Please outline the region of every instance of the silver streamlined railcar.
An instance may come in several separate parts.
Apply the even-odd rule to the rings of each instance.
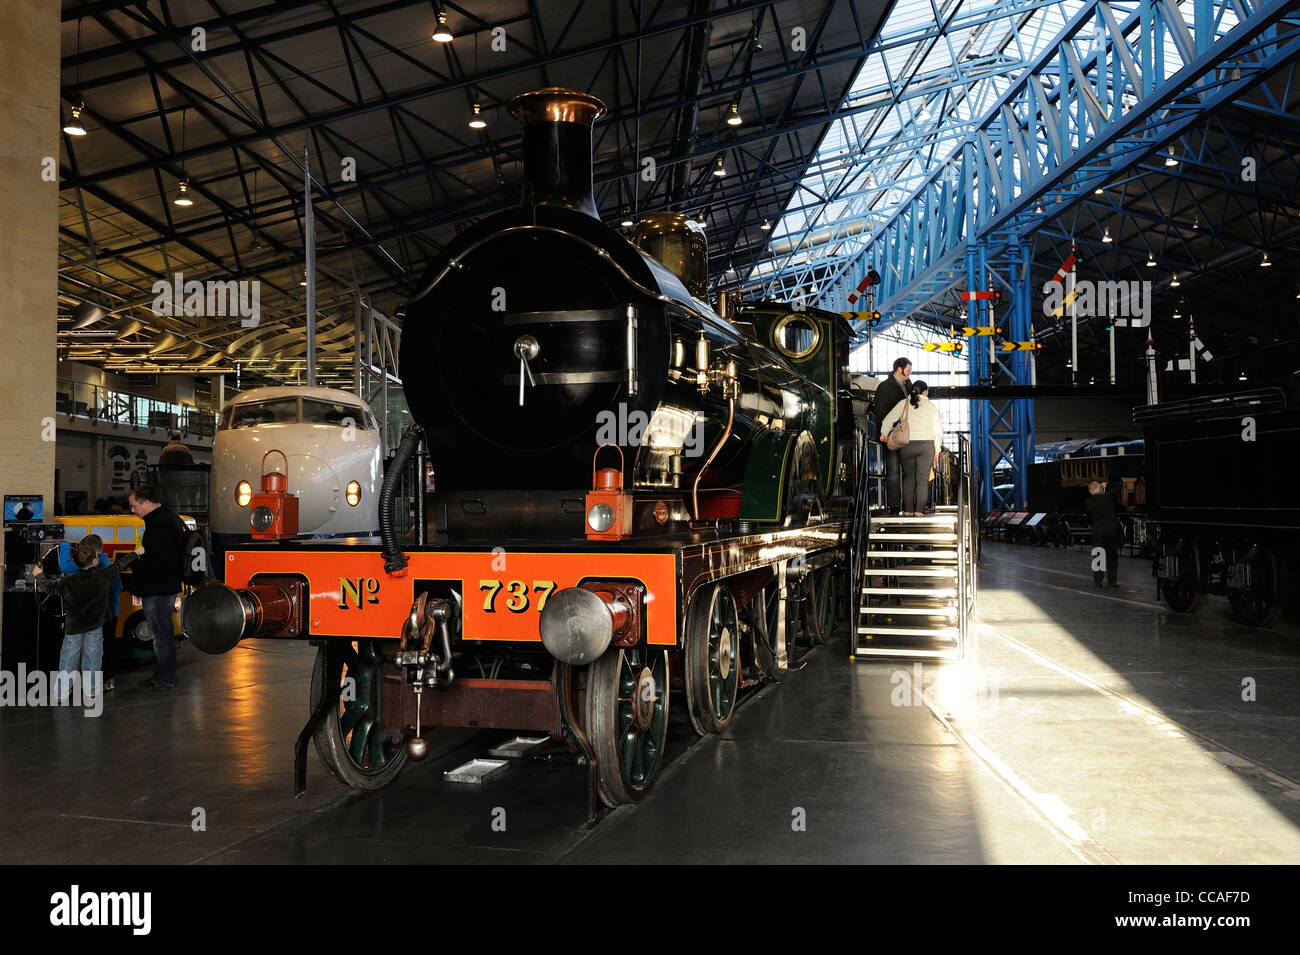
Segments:
[[[264,455],[273,450],[283,452],[266,460],[267,471],[287,470],[287,488],[298,497],[298,537],[305,538],[378,535],[378,499],[382,476],[383,441],[377,418],[357,395],[337,389],[297,386],[253,388],[234,397],[222,411],[213,449],[210,491],[210,530],[215,551],[221,552],[251,540],[249,501],[260,489]]]

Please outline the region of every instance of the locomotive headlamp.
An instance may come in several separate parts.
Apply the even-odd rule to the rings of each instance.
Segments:
[[[623,472],[622,449],[611,444],[598,447],[593,458],[592,490],[586,495],[586,535],[589,539],[618,540],[631,535],[633,504],[632,495],[623,489]],[[620,452],[620,468],[596,467],[596,459],[605,447],[612,447]]]
[[[236,498],[238,506],[243,507],[247,507],[251,499],[252,493],[251,485],[246,481],[239,481],[237,487],[237,493]]]
[[[271,527],[274,522],[274,514],[273,510],[265,505],[260,505],[252,510],[250,521],[252,528],[258,532],[267,532]]]
[[[250,520],[252,536],[259,540],[281,540],[296,537],[299,527],[298,498],[287,491],[287,456],[277,448],[265,453],[262,460],[261,490],[251,496],[249,503],[251,507]],[[266,459],[273,454],[279,454],[284,462],[286,472],[266,471]]]
[[[588,509],[587,518],[588,525],[594,530],[601,533],[608,531],[613,524],[615,515],[613,508],[607,504],[599,503]]]
[[[349,505],[354,507],[359,504],[361,497],[361,486],[357,481],[353,480],[348,483],[346,487],[346,500]]]

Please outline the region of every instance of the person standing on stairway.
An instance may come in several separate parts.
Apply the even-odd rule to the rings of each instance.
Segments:
[[[904,402],[899,402],[881,423],[882,433],[887,434],[906,411],[909,420],[910,440],[898,453],[901,467],[901,516],[921,517],[926,501],[930,473],[938,464],[943,428],[940,411],[927,397],[928,387],[925,382],[917,380],[912,386],[910,397]]]
[[[912,363],[905,357],[899,357],[893,364],[891,375],[874,391],[874,410],[878,427],[878,438],[883,444],[887,440],[889,429],[884,423],[891,411],[898,409],[901,415],[902,404],[908,393]],[[884,450],[886,474],[886,503],[889,513],[897,514],[900,508],[900,451],[891,451],[886,446]]]

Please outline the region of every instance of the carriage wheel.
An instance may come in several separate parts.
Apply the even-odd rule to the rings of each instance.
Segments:
[[[733,713],[739,686],[740,664],[740,630],[736,606],[729,588],[722,583],[709,588],[701,588],[692,599],[686,640],[686,685],[688,709],[693,726],[700,735],[719,732],[727,726]]]
[[[1200,588],[1200,557],[1195,542],[1177,541],[1169,549],[1179,559],[1179,577],[1161,580],[1161,592],[1166,603],[1174,612],[1185,613],[1192,613],[1199,609],[1206,599],[1206,595]]]
[[[364,639],[353,642],[331,641],[319,648],[312,676],[310,710],[314,711],[325,692],[325,682],[331,653],[341,657],[343,687],[347,696],[315,732],[314,741],[318,754],[331,774],[353,788],[370,790],[384,787],[400,772],[408,756],[402,732],[384,725],[381,715],[382,672],[386,662],[379,652],[377,640]]]
[[[612,807],[642,798],[662,766],[668,723],[669,689],[667,655],[665,651],[641,646],[627,649],[612,648],[587,669],[587,727],[596,753],[599,791],[603,801]]]
[[[1251,588],[1246,591],[1229,591],[1228,598],[1233,611],[1247,625],[1258,627],[1270,626],[1278,620],[1284,608],[1282,600],[1278,597],[1276,563],[1273,554],[1269,551],[1261,549],[1251,561]]]

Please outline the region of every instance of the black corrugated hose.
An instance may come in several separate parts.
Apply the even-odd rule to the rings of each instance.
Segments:
[[[409,560],[399,546],[401,536],[395,522],[394,506],[398,488],[406,471],[424,436],[423,427],[413,423],[407,429],[386,471],[379,499],[379,519],[382,543],[382,553],[385,563],[385,570],[390,573],[403,570]],[[416,476],[416,494],[424,494],[424,475],[420,474]]]

